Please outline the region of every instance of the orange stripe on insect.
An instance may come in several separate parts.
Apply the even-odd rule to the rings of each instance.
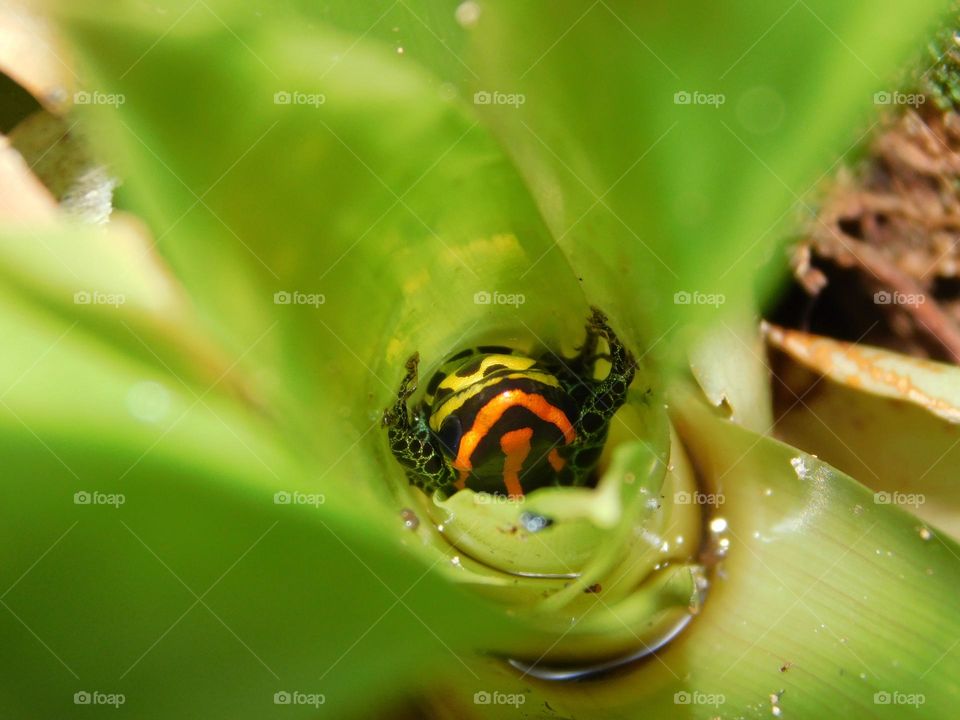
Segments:
[[[511,498],[518,498],[524,495],[519,477],[519,473],[531,450],[531,440],[533,433],[533,429],[528,427],[506,432],[500,439],[501,448],[505,455],[503,474],[505,486]]]
[[[548,458],[549,463],[555,472],[559,472],[566,466],[566,460],[560,456],[559,451],[555,448],[550,451]]]
[[[529,394],[519,390],[507,390],[492,398],[477,414],[471,429],[462,436],[457,457],[452,464],[457,470],[472,470],[470,458],[480,442],[507,410],[513,407],[524,407],[541,419],[556,426],[562,432],[566,444],[573,442],[576,436],[574,429],[564,412],[551,404],[541,394]]]
[[[458,470],[458,478],[454,485],[455,489],[461,490],[466,487],[466,482],[469,476],[469,471],[465,470]]]

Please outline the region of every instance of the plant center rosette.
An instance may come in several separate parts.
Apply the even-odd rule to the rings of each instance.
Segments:
[[[538,488],[517,499],[464,488],[449,495],[428,493],[410,484],[384,443],[382,459],[393,488],[404,543],[451,579],[503,606],[503,611],[522,621],[529,632],[522,654],[507,648],[485,647],[534,677],[563,679],[587,676],[641,658],[671,640],[699,611],[707,590],[706,572],[702,562],[705,525],[695,475],[681,443],[671,428],[665,405],[651,388],[651,376],[641,367],[630,389],[627,400],[614,417],[592,487],[554,486]],[[411,399],[414,405],[423,395],[422,387]]]

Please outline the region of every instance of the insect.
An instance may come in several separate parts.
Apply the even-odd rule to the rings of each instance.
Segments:
[[[593,307],[586,325],[586,339],[575,358],[565,358],[550,350],[536,359],[500,346],[481,346],[458,353],[445,362],[429,382],[424,399],[411,411],[407,401],[417,389],[419,354],[409,357],[395,403],[384,412],[382,425],[388,429],[388,440],[392,453],[404,468],[411,483],[425,491],[449,494],[464,488],[517,498],[534,489],[551,485],[589,485],[604,446],[611,419],[625,401],[636,370],[636,360],[611,329],[603,312]],[[612,365],[604,379],[594,379],[596,363],[601,357]],[[600,338],[606,342],[607,353],[598,352]]]

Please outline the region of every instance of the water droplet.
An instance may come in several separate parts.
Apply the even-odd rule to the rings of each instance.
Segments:
[[[859,504],[856,504],[852,509],[853,514],[854,514],[858,516],[862,514],[864,510],[863,506]]]
[[[480,5],[472,0],[467,0],[459,5],[456,9],[455,14],[456,21],[463,27],[471,27],[475,25],[480,15]]]
[[[726,530],[728,525],[726,519],[722,518],[714,518],[710,523],[710,529],[716,533],[720,533]]]
[[[462,564],[461,563],[459,556],[455,556],[451,558],[451,564],[458,567]]]
[[[442,99],[449,101],[455,99],[457,96],[457,88],[451,83],[442,83],[439,87],[439,94]]]
[[[919,535],[924,541],[928,541],[932,538],[932,534],[930,530],[924,526],[919,527]]]
[[[404,54],[404,49],[401,45],[400,47],[397,47],[396,52],[401,55]]]
[[[770,694],[769,698],[771,706],[771,712],[773,716],[778,717],[782,714],[782,710],[779,706],[779,702],[785,690],[781,689],[780,691]]]
[[[770,488],[766,488],[764,491],[764,496],[769,497],[773,495],[773,490]]]
[[[419,519],[415,512],[408,508],[404,508],[400,514],[405,528],[412,531],[417,529],[419,526]]]
[[[545,516],[526,511],[521,514],[520,519],[521,524],[527,532],[534,533],[540,532],[553,524],[553,520]]]
[[[170,411],[171,399],[168,390],[162,384],[152,381],[143,381],[133,385],[127,393],[126,401],[129,412],[135,418],[144,422],[156,423],[162,420]]]
[[[63,102],[67,99],[67,90],[61,86],[55,86],[46,95],[48,101],[54,104],[59,104]]]

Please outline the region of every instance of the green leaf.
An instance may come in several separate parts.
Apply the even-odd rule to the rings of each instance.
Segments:
[[[61,717],[76,711],[74,693],[123,694],[125,709],[141,717],[231,714],[260,717],[274,712],[277,691],[324,695],[324,709],[340,716],[364,714],[396,697],[417,675],[454,664],[469,675],[467,650],[487,642],[506,642],[508,620],[398,549],[403,530],[400,516],[333,492],[307,454],[297,453],[282,425],[233,391],[250,383],[232,367],[215,379],[181,377],[161,356],[161,351],[190,346],[190,318],[179,318],[168,346],[156,339],[157,327],[172,319],[157,309],[159,295],[124,279],[123,268],[147,277],[156,267],[127,251],[122,234],[67,230],[1,234],[5,274],[14,276],[25,247],[72,272],[59,280],[53,272],[5,289],[0,302],[0,333],[11,339],[1,361],[0,430],[4,439],[3,528],[0,624],[3,628],[3,713],[10,716]],[[93,295],[89,303],[72,304],[77,286]],[[145,352],[135,353],[117,334],[125,334]],[[463,613],[484,622],[463,627]],[[68,302],[74,321],[65,320]]]
[[[675,396],[677,426],[709,489],[719,500],[707,549],[718,561],[702,613],[675,639],[642,662],[603,679],[579,683],[537,683],[490,666],[481,683],[465,679],[457,696],[471,687],[507,695],[524,694],[523,709],[532,712],[547,706],[558,716],[575,718],[666,717],[772,717],[776,706],[784,717],[848,717],[901,718],[916,710],[924,718],[952,718],[958,692],[960,622],[955,613],[955,589],[960,579],[960,546],[950,537],[920,533],[917,519],[897,507],[873,503],[873,493],[816,458],[712,415],[697,396]],[[438,717],[508,717],[504,707],[450,712],[440,690]]]
[[[569,347],[579,341],[588,300],[609,309],[618,330],[648,362],[665,351],[667,335],[691,319],[673,293],[699,292],[725,307],[744,309],[758,258],[787,223],[789,205],[835,157],[881,82],[900,61],[939,4],[797,2],[785,11],[756,1],[729,9],[698,2],[679,18],[647,6],[485,3],[474,25],[443,3],[281,5],[266,12],[225,0],[151,5],[119,0],[108,8],[51,1],[83,65],[87,90],[115,100],[79,107],[77,116],[124,183],[119,203],[143,216],[186,298],[170,312],[133,301],[112,319],[108,307],[71,307],[78,280],[108,294],[130,266],[103,252],[86,256],[70,232],[34,245],[8,234],[2,319],[17,348],[2,367],[9,402],[8,563],[11,646],[13,714],[62,715],[78,689],[126,692],[139,715],[270,715],[276,690],[325,693],[331,713],[364,714],[384,698],[454,687],[446,701],[472,709],[472,693],[505,683],[572,715],[673,713],[676,690],[723,688],[736,712],[752,713],[776,687],[775,652],[790,654],[805,673],[784,674],[800,711],[876,711],[865,691],[905,680],[892,661],[931,670],[915,684],[944,717],[956,665],[944,643],[952,631],[948,600],[957,580],[951,545],[917,540],[913,519],[890,508],[869,509],[870,536],[849,509],[866,491],[817,464],[830,482],[813,485],[789,465],[796,453],[710,417],[687,437],[698,469],[730,466],[729,523],[739,538],[700,618],[661,654],[674,676],[655,660],[601,684],[536,686],[485,651],[523,645],[526,630],[422,561],[417,536],[402,529],[393,481],[404,481],[376,426],[409,353],[420,350],[428,373],[447,353],[480,341]],[[790,599],[810,586],[811,569],[836,559],[838,544],[864,540],[894,552],[892,558],[849,551],[809,601],[857,646],[886,662],[862,682],[837,657]],[[102,492],[130,491],[123,508],[74,506],[79,480]],[[188,411],[177,427],[131,425],[130,414],[155,412],[165,387],[169,411]],[[776,544],[748,540],[792,521],[800,510],[820,513]],[[729,101],[719,108],[673,104],[679,91],[723,92]],[[323,507],[275,505],[277,491],[325,495]],[[520,107],[474,104],[477,92],[523,93]],[[221,623],[199,604],[165,637],[161,635],[204,590]],[[858,599],[859,581],[881,600],[854,611],[835,599]],[[900,621],[907,633],[882,626],[871,641],[860,621]],[[784,601],[790,610],[782,633],[768,629]],[[54,653],[75,671],[47,677]],[[760,397],[752,380],[726,397]],[[42,257],[46,242],[74,280]],[[638,383],[662,392],[663,379],[645,372]],[[637,597],[640,621],[660,598]],[[673,599],[690,596],[689,575],[678,580]],[[769,482],[782,502],[766,503],[758,493]]]
[[[733,6],[707,2],[685,3],[682,9],[606,0],[593,3],[484,3],[465,61],[476,73],[466,81],[471,88],[524,94],[522,106],[477,107],[508,149],[532,190],[560,248],[585,277],[585,290],[597,301],[644,320],[648,344],[679,322],[685,327],[695,318],[715,323],[718,305],[752,306],[754,286],[768,292],[785,270],[778,240],[795,230],[798,218],[809,216],[815,184],[863,140],[874,124],[873,92],[890,87],[891,79],[945,4],[934,0],[916,4],[812,1],[790,3],[741,2]],[[625,284],[634,291],[626,299],[619,290]]]

